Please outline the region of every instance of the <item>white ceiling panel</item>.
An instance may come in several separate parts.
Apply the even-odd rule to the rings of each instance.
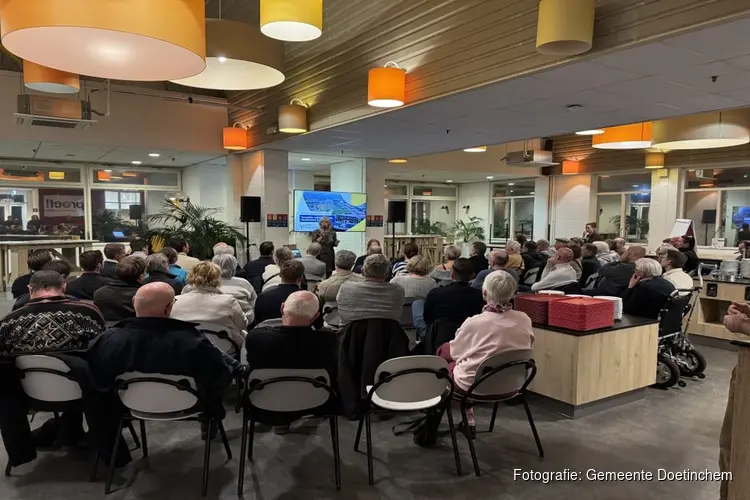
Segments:
[[[64,144],[42,142],[39,146],[34,158],[43,160],[47,159],[52,160],[94,162],[111,151],[113,147],[105,146],[99,146],[72,144],[68,143]]]
[[[750,32],[746,19],[741,19],[674,37],[664,41],[667,45],[703,55],[711,60],[721,60],[743,55],[750,54]]]

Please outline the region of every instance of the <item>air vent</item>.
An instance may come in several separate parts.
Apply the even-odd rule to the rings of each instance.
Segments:
[[[61,129],[89,129],[96,121],[91,119],[91,113],[90,104],[86,101],[81,101],[64,98],[31,94],[23,94],[18,96],[18,108],[15,114],[17,124]]]
[[[31,119],[31,126],[37,126],[58,128],[69,129],[74,129],[78,127],[78,123],[74,122],[54,121],[42,119]]]

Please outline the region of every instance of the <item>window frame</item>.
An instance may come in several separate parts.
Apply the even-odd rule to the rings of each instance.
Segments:
[[[593,174],[592,183],[595,187],[595,196],[592,200],[593,220],[599,223],[599,196],[620,196],[620,209],[619,211],[620,221],[626,220],[629,203],[630,205],[629,197],[634,194],[644,193],[644,190],[630,189],[615,191],[599,192],[599,181],[601,177],[605,177],[620,176],[638,174],[644,174],[643,169],[629,170],[603,174]],[[625,224],[621,223],[619,230],[618,237],[623,238],[630,243],[646,243],[648,240],[648,232],[646,238],[642,238],[642,241],[637,240],[633,242],[628,241],[627,229]],[[653,190],[652,179],[650,179],[648,193],[652,194]],[[649,200],[648,207],[652,204]],[[651,214],[649,209],[649,219]],[[647,220],[650,226],[650,220]],[[649,173],[650,171],[644,172]]]
[[[425,236],[423,235],[414,235],[412,226],[413,214],[412,203],[416,201],[435,201],[454,202],[458,210],[458,185],[453,183],[432,183],[391,180],[385,179],[385,185],[406,186],[406,195],[385,195],[384,199],[386,210],[388,206],[389,201],[406,201],[406,233],[394,235],[388,233],[391,228],[391,224],[386,221],[383,223],[388,227],[384,227],[385,237],[402,237]],[[417,196],[413,195],[415,187],[435,188],[433,187],[445,187],[454,189],[455,196]]]
[[[488,240],[490,244],[503,244],[515,239],[515,225],[514,216],[516,208],[516,202],[519,200],[532,200],[534,208],[536,204],[536,189],[533,190],[534,194],[511,196],[494,196],[495,190],[495,186],[500,182],[490,182],[490,220],[488,225],[489,231]],[[508,230],[508,237],[504,238],[494,238],[494,231],[495,226],[494,215],[494,208],[496,200],[509,200],[508,221],[509,219]],[[536,183],[536,178],[521,178],[519,179],[509,179],[504,181],[505,185],[510,180],[515,183],[530,181]],[[531,236],[530,240],[534,238],[534,225],[532,220]]]

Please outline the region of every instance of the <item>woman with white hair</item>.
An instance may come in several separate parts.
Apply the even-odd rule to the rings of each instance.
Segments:
[[[440,347],[437,354],[448,360],[457,391],[466,391],[473,383],[479,367],[488,358],[509,351],[532,349],[535,338],[530,318],[523,312],[513,310],[510,302],[517,290],[516,281],[506,272],[498,270],[489,274],[483,284],[482,293],[486,303],[481,314],[468,318],[457,331],[454,339]],[[473,414],[469,414],[469,428],[474,426]]]
[[[524,269],[524,262],[522,256],[520,255],[521,247],[520,243],[516,241],[511,241],[506,244],[505,250],[508,255],[508,262],[506,265],[506,267],[518,270],[520,274]]]
[[[431,268],[431,263],[428,257],[417,255],[408,260],[405,269],[407,274],[394,277],[390,282],[399,285],[405,290],[405,299],[425,299],[428,293],[437,286],[435,282],[429,275]]]
[[[455,245],[448,245],[444,247],[444,255],[446,262],[434,268],[430,275],[430,277],[439,283],[444,282],[452,282],[452,268],[455,261],[461,257],[461,249]]]
[[[603,241],[596,241],[592,243],[594,244],[597,250],[596,257],[602,266],[615,262],[619,262],[619,256],[616,251],[610,250],[610,246],[607,242]]]
[[[213,257],[212,262],[220,267],[221,280],[218,288],[222,293],[230,295],[236,299],[247,319],[249,324],[252,324],[254,317],[254,309],[257,298],[257,294],[250,284],[245,280],[234,276],[237,264],[237,260],[233,255],[226,253],[219,253]]]
[[[660,311],[668,298],[675,289],[674,285],[662,277],[662,267],[657,260],[649,258],[639,258],[635,263],[635,271],[629,283],[628,288],[623,297],[623,313],[643,317],[657,319]]]

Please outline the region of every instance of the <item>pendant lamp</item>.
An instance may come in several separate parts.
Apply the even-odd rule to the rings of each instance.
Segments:
[[[653,126],[653,137],[654,147],[665,149],[677,150],[706,149],[728,147],[750,143],[750,131],[748,127],[748,117],[745,110],[727,110],[725,111],[713,112],[656,121]]]
[[[121,0],[113,1],[91,0],[3,0],[0,10],[0,34],[3,46],[18,57],[48,67],[77,74],[112,79],[143,81],[158,81],[189,77],[201,72],[205,66],[205,0]]]
[[[308,125],[307,106],[299,99],[293,99],[290,104],[280,106],[278,116],[279,131],[283,133],[303,133],[309,130]]]
[[[402,106],[405,101],[405,91],[406,71],[402,69],[395,62],[388,62],[384,67],[371,69],[368,74],[368,104],[374,107],[390,108]]]
[[[665,154],[662,152],[647,152],[645,158],[645,169],[660,169],[664,168],[665,162]]]
[[[562,163],[562,175],[575,175],[580,173],[580,163],[576,160],[564,160]]]
[[[314,40],[322,35],[323,15],[323,0],[260,0],[260,29],[263,34],[274,39],[292,42],[301,42]]]
[[[592,47],[594,29],[596,0],[541,0],[539,4],[536,47],[538,52],[545,55],[560,56],[569,56],[581,54],[589,51]]]
[[[80,89],[80,79],[78,75],[46,67],[24,60],[23,63],[23,78],[25,87],[32,90],[43,92],[65,94],[71,94],[78,93]]]
[[[638,123],[612,127],[604,129],[604,133],[592,136],[592,147],[598,149],[643,149],[651,147],[652,127],[652,122]]]
[[[249,139],[247,130],[240,124],[236,124],[232,127],[225,127],[223,130],[223,143],[224,149],[231,150],[244,150],[249,148]]]
[[[221,19],[206,19],[206,67],[200,74],[187,78],[170,80],[178,84],[200,88],[223,90],[246,90],[268,88],[284,82],[284,54],[283,43],[267,38],[258,32],[257,28],[245,23]]]

